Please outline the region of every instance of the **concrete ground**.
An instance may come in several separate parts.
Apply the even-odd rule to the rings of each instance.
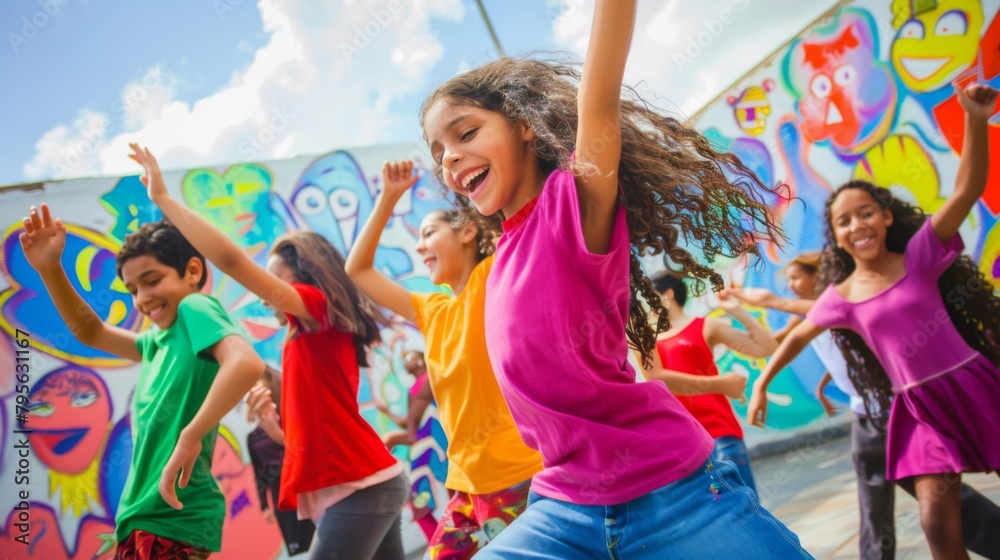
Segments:
[[[851,455],[849,438],[843,437],[820,445],[799,445],[795,450],[753,460],[753,468],[763,505],[798,535],[804,547],[819,560],[858,559],[858,514],[856,480]],[[932,559],[920,527],[916,500],[897,488],[895,511],[897,541],[896,560],[915,560]],[[995,502],[1000,503],[1000,477],[994,474],[972,474],[963,476],[963,481],[980,491]],[[973,559],[983,558],[970,553]]]
[[[842,430],[835,439],[813,437],[804,439],[791,448],[753,459],[753,468],[762,504],[798,535],[804,547],[818,560],[845,560],[858,558],[858,511],[856,481],[848,438]],[[896,560],[930,560],[931,556],[919,524],[916,500],[897,488],[895,512],[897,545]],[[994,474],[964,475],[963,480],[996,502],[1000,504],[1000,478]],[[416,552],[408,558],[416,560],[422,557],[422,553]],[[983,557],[969,553],[974,560]]]

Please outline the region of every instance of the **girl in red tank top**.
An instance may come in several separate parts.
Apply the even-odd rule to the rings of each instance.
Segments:
[[[745,398],[746,378],[736,374],[720,376],[714,360],[712,348],[718,343],[751,357],[767,357],[776,349],[777,344],[772,335],[751,317],[734,298],[720,298],[720,306],[747,328],[746,332],[736,329],[727,321],[721,319],[687,316],[682,309],[687,299],[687,289],[682,279],[669,273],[662,273],[652,279],[668,310],[672,328],[658,336],[652,367],[645,371],[646,380],[662,380],[680,402],[704,427],[715,441],[713,460],[729,460],[735,464],[745,484],[756,491],[742,429],[729,402],[729,398],[740,399]]]

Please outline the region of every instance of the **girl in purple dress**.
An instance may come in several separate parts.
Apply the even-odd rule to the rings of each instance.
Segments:
[[[849,376],[863,398],[871,420],[888,431],[887,476],[891,481],[912,478],[920,504],[921,524],[935,558],[968,559],[963,540],[959,487],[962,473],[1000,470],[1000,371],[997,366],[1000,361],[1000,300],[971,259],[959,256],[964,246],[957,230],[985,190],[988,167],[987,119],[993,114],[998,90],[975,83],[966,88],[955,87],[966,114],[965,138],[955,188],[939,212],[927,219],[922,211],[894,197],[888,190],[860,181],[851,181],[834,192],[827,203],[828,245],[823,257],[823,274],[830,283],[806,317],[785,339],[755,384],[748,412],[748,422],[762,427],[766,417],[766,387],[774,376],[814,338],[829,328],[848,362]]]

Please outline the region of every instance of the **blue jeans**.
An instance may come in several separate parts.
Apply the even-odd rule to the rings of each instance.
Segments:
[[[611,506],[579,505],[540,496],[531,491],[527,510],[478,554],[476,560],[548,559],[566,560],[587,559],[613,560],[717,558],[744,560],[812,558],[800,545],[797,537],[758,504],[755,493],[743,486],[733,464],[726,462],[716,465],[709,459],[700,469],[687,477],[625,503]]]
[[[717,463],[724,461],[729,461],[733,463],[737,470],[744,484],[756,493],[757,491],[754,478],[751,470],[749,457],[747,448],[743,439],[732,436],[723,436],[713,440],[715,441],[712,456],[712,460]]]

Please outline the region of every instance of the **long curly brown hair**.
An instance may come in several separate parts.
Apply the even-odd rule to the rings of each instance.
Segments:
[[[621,107],[622,154],[617,178],[624,187],[619,200],[626,210],[632,250],[630,267],[631,289],[629,317],[626,333],[630,346],[639,350],[648,364],[657,333],[669,329],[668,314],[651,282],[642,269],[639,257],[662,255],[664,266],[696,280],[696,288],[701,291],[707,279],[716,291],[724,288],[724,277],[709,266],[719,256],[734,257],[747,253],[758,255],[758,242],[768,240],[776,242],[784,239],[762,196],[773,189],[762,184],[759,178],[734,155],[717,151],[701,133],[646,103],[630,86],[624,86]],[[546,174],[558,169],[576,173],[570,158],[576,147],[580,66],[562,61],[503,58],[453,78],[435,90],[423,104],[420,120],[439,98],[460,106],[472,106],[502,114],[511,124],[526,123],[535,133],[533,148]],[[649,309],[659,316],[655,326],[648,321]],[[465,197],[453,196],[459,206],[471,205]],[[701,252],[701,260],[686,248]],[[435,171],[441,180],[440,165]]]
[[[996,364],[1000,364],[1000,345],[996,339],[1000,329],[1000,298],[994,293],[990,283],[971,259],[964,255],[957,258],[938,279],[938,286],[951,320],[967,344]],[[893,224],[887,228],[886,246],[889,251],[903,253],[909,241],[928,219],[923,210],[895,197],[889,190],[861,180],[853,180],[839,187],[828,199],[825,209],[827,224],[827,245],[823,252],[820,285],[842,283],[855,269],[855,262],[848,252],[836,247],[831,218],[831,206],[840,194],[849,189],[857,189],[868,193],[883,210],[888,209],[893,215]],[[893,396],[891,383],[882,365],[858,333],[847,329],[831,329],[832,336],[845,357],[851,381],[864,400],[866,409],[875,426],[884,432]],[[953,297],[961,286],[970,288],[971,299],[963,297]]]

